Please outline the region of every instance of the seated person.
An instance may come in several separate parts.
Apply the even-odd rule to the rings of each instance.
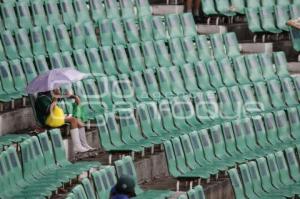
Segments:
[[[82,152],[86,152],[90,150],[94,150],[94,148],[90,147],[87,142],[85,132],[84,123],[79,119],[72,116],[65,116],[62,109],[56,104],[58,100],[63,99],[61,94],[60,89],[54,89],[56,90],[40,93],[39,93],[35,103],[36,115],[40,123],[48,127],[52,128],[56,128],[60,127],[66,123],[70,123],[71,127],[70,132],[73,144],[73,149],[75,153]],[[77,95],[73,95],[68,91],[65,96],[70,99],[74,99],[76,104],[79,105],[80,103],[80,99]]]
[[[118,180],[116,185],[112,188],[111,192],[111,196],[110,199],[128,199],[136,196],[135,191],[135,183],[133,179],[129,176],[121,176]]]

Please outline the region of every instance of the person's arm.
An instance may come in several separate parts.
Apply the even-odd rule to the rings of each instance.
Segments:
[[[76,104],[79,105],[80,103],[80,98],[77,96],[68,91],[67,92],[66,94],[67,98],[74,99]]]

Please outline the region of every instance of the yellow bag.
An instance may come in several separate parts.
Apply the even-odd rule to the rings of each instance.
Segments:
[[[50,114],[47,118],[46,121],[46,125],[48,125],[50,127],[56,128],[61,126],[65,124],[65,116],[63,110],[59,107],[57,106],[56,105]]]

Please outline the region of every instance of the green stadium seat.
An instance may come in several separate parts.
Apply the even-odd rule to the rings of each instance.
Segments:
[[[262,65],[261,67],[257,54],[250,54],[252,55],[247,55],[245,56],[245,60],[248,71],[249,78],[252,82],[263,81]]]
[[[225,86],[232,86],[237,84],[231,64],[231,62],[228,58],[224,58],[220,60],[219,59],[218,64],[219,68],[221,76],[222,76],[223,82]]]
[[[2,62],[4,61],[0,62],[0,77],[2,84],[3,92],[1,92],[2,95],[0,95],[4,102],[5,101],[8,99],[17,99],[22,97],[22,93],[20,93],[15,89],[15,85],[14,80],[12,76],[7,62]],[[4,95],[8,95],[7,97],[3,96]]]
[[[76,23],[72,25],[71,29],[72,43],[73,49],[84,49],[85,47],[85,31],[84,33],[82,24]]]
[[[225,46],[223,42],[223,39],[221,34],[211,34],[210,36],[210,40],[213,52],[215,59],[221,59],[226,57],[227,55],[226,56]]]
[[[100,48],[100,52],[105,73],[109,75],[114,75],[118,74],[116,67],[116,64],[113,55],[112,48],[108,46],[104,46]]]
[[[244,108],[246,112],[251,113],[259,112],[259,103],[256,98],[253,87],[250,85],[242,85],[244,86],[240,86],[240,89],[245,106]]]
[[[127,44],[127,43],[124,30],[122,24],[122,23],[120,19],[113,19],[112,22],[112,33],[111,32],[108,34],[112,34],[112,35],[113,43],[117,45],[117,44],[121,44],[123,45]]]
[[[50,55],[49,56],[50,61],[51,69],[59,68],[63,68],[64,66],[64,64],[62,60],[61,55],[60,53],[54,53]]]
[[[145,190],[145,191],[139,186],[136,172],[134,164],[131,157],[127,156],[123,158],[123,159],[115,161],[114,163],[116,167],[117,175],[119,177],[123,175],[127,175],[132,176],[135,182],[135,192],[137,196],[137,198],[145,198],[145,199],[149,198],[149,199],[154,197],[164,199],[162,198],[170,197],[172,193],[171,191],[167,190]]]
[[[66,51],[61,53],[60,53],[63,66],[63,67],[68,68],[75,68],[75,66],[72,56],[71,52]]]
[[[272,55],[271,54],[263,53],[262,54],[258,54],[258,57],[261,67],[264,79],[266,80],[270,80],[276,78],[275,70],[272,59]]]
[[[76,198],[87,199],[88,199],[83,187],[81,184],[80,184],[76,185],[76,186],[72,188],[72,192],[75,196]]]
[[[95,23],[101,22],[101,21],[105,20],[106,16],[105,8],[104,7],[103,3],[96,0],[89,0],[89,4],[91,12],[91,17]]]
[[[163,135],[157,134],[152,130],[151,121],[150,116],[148,111],[147,106],[145,103],[141,103],[137,105],[137,117],[139,120],[142,132],[146,139],[151,139],[152,143],[155,144],[161,144],[163,140],[167,140],[166,139]]]
[[[274,9],[273,7],[262,7],[260,8],[260,12],[261,24],[263,29],[268,32],[274,33],[278,33],[282,32],[281,30],[276,27],[276,25]]]
[[[203,7],[202,9],[206,16],[207,15],[214,15],[218,14],[216,8],[215,9],[215,4],[213,0],[204,0],[202,3]]]
[[[284,31],[288,31],[289,29],[287,25],[287,22],[290,18],[289,13],[289,9],[288,5],[279,5],[275,6],[275,11],[276,25],[280,30]]]
[[[297,130],[299,127],[299,109],[294,107],[292,107],[287,109],[287,113],[290,126],[291,132],[292,137],[297,140],[299,140],[299,135],[297,134]]]
[[[231,102],[230,96],[227,88],[225,87],[223,87],[218,89],[217,93],[219,101],[219,113],[221,118],[230,118],[234,116],[233,104]]]
[[[87,49],[86,50],[87,58],[89,62],[91,73],[96,77],[98,77],[104,74],[104,70],[102,62],[100,57],[99,52],[97,48],[89,48]]]
[[[5,61],[6,60],[6,56],[4,48],[1,39],[0,41],[0,59],[1,61]]]
[[[35,68],[34,62],[32,58],[25,58],[22,60],[22,64],[23,68],[27,81],[28,84],[34,79],[37,77],[37,72]]]
[[[218,103],[217,99],[218,100],[215,92],[213,91],[209,91],[205,93],[206,104],[209,115],[209,116],[212,120],[216,121],[220,120],[218,112]]]
[[[114,46],[113,49],[116,61],[116,64],[120,73],[130,73],[131,69],[130,70],[130,65],[129,60],[126,53],[126,48],[122,45],[116,45],[118,46]]]
[[[33,27],[30,32],[31,38],[32,49],[33,53],[35,56],[42,55],[46,55],[46,50],[45,43],[42,30],[40,27]]]
[[[73,3],[74,9],[76,16],[76,20],[78,23],[82,23],[87,22],[91,20],[90,17],[89,11],[87,6],[86,5],[86,1],[82,0],[74,0]]]
[[[100,95],[98,91],[98,89],[96,85],[94,80],[92,79],[88,79],[83,81],[83,85],[85,89],[86,93],[88,97],[88,100],[89,106],[96,114],[104,112],[103,111],[103,107],[101,105],[100,99]]]
[[[33,23],[31,17],[30,11],[29,2],[23,1],[19,1],[15,4],[17,12],[17,17],[19,22],[19,26],[22,28],[30,29],[33,25]]]
[[[252,1],[247,1],[247,8],[257,8],[261,7],[260,1],[258,0],[254,0]]]
[[[29,57],[33,57],[33,55],[31,49],[30,41],[28,37],[28,32],[24,29],[18,29],[15,34],[16,41],[18,48],[18,50],[20,57],[26,58]]]
[[[13,37],[12,33],[9,31],[4,31],[3,33],[2,31],[1,37],[3,44],[3,48],[4,46],[5,53],[8,59],[18,59],[19,57],[19,55],[16,44]]]
[[[82,179],[81,183],[84,189],[86,195],[88,199],[96,199],[96,197],[95,193],[94,188],[91,183],[89,179],[87,178],[83,178],[85,179]]]
[[[296,92],[297,92],[298,100],[300,99],[300,92],[299,94],[300,88],[300,81],[299,77],[295,76],[297,77],[293,77],[293,80]]]
[[[30,4],[32,12],[32,18],[34,26],[46,26],[48,23],[47,18],[43,4],[45,2],[41,1],[31,1]]]
[[[130,74],[131,78],[135,94],[137,100],[141,101],[145,101],[145,100],[149,99],[149,97],[145,83],[141,73],[137,71],[133,72]]]
[[[163,67],[162,67],[157,70],[158,82],[160,89],[160,91],[164,97],[169,97],[174,95],[172,91],[171,83],[173,82],[171,80],[169,68]]]
[[[73,24],[76,23],[76,17],[74,9],[72,4],[72,0],[60,0],[59,2],[62,18],[64,24],[69,27]]]
[[[170,51],[172,62],[175,65],[181,65],[185,64],[184,52],[182,47],[181,40],[178,38],[173,38],[169,40],[169,45]]]
[[[231,0],[232,8],[234,12],[236,12],[240,14],[245,14],[246,2],[243,0]]]
[[[196,47],[194,44],[193,37],[185,37],[181,39],[183,48],[183,50],[185,57],[186,62],[191,63],[197,62],[199,60]]]
[[[59,9],[56,1],[46,0],[45,0],[44,7],[45,7],[46,13],[48,20],[48,24],[51,25],[58,25],[63,23],[61,16],[59,12]]]
[[[245,58],[244,56],[238,56],[233,58],[232,57],[233,64],[233,68],[237,82],[240,84],[245,84],[250,83],[250,78],[249,80],[248,73]]]
[[[94,172],[90,175],[92,175],[92,179],[95,187],[97,197],[99,198],[108,199],[110,196],[110,192],[117,182],[117,180],[115,172],[115,168],[112,166],[106,166],[105,168],[99,171]]]
[[[239,56],[240,54],[239,44],[235,33],[231,32],[223,34],[223,39],[225,44],[226,52],[227,56],[232,57]]]
[[[158,40],[154,42],[154,45],[158,62],[161,66],[166,67],[172,66],[171,56],[170,55],[168,51],[168,49],[164,41],[162,40]]]
[[[272,109],[272,106],[270,96],[268,94],[268,90],[267,86],[265,82],[257,82],[254,86],[256,97],[258,101],[259,105],[259,109],[260,107],[262,111],[268,111]]]
[[[300,17],[300,4],[296,3],[292,4],[290,4],[289,7],[291,19],[295,19],[299,17]]]
[[[106,11],[107,17],[109,19],[113,19],[120,18],[119,5],[117,1],[115,0],[105,0],[104,3]]]
[[[140,35],[141,41],[149,41],[153,40],[154,36],[153,34],[152,21],[152,16],[145,16],[143,17],[142,17],[138,19]]]
[[[283,98],[281,86],[279,81],[274,79],[275,80],[271,80],[267,83],[269,94],[271,99],[271,103],[273,107],[278,108],[285,106],[284,104],[284,100]]]
[[[16,14],[14,8],[14,2],[3,2],[1,5],[2,17],[4,25],[6,29],[12,31],[18,29],[18,22]]]
[[[198,52],[198,55],[201,60],[201,61],[205,61],[205,62],[210,60],[213,59],[213,55],[210,48],[210,42],[208,40],[207,36],[203,35],[197,35],[196,39],[196,43]]]
[[[124,26],[125,31],[127,40],[130,43],[136,43],[140,41],[138,28],[138,24],[135,19],[136,18],[128,18],[123,20]]]
[[[226,16],[233,16],[237,14],[233,11],[232,12],[231,2],[228,0],[215,0],[216,10],[217,8],[218,13],[219,13]]]
[[[193,96],[195,96],[194,100],[195,108],[194,107],[196,118],[204,124],[206,124],[210,125],[212,119],[210,117],[209,113],[209,109],[207,107],[208,102],[206,101],[205,96],[203,92],[198,92]]]
[[[84,73],[90,74],[89,73],[91,72],[90,69],[88,60],[85,54],[85,51],[82,49],[77,49],[79,50],[74,50],[73,53],[74,58],[76,67],[78,70]]]
[[[158,16],[153,16],[152,19],[152,26],[154,38],[155,42],[157,40],[166,40],[167,38],[166,29],[165,25],[162,20],[163,20],[162,17]]]
[[[53,26],[46,26],[43,30],[45,41],[46,49],[49,55],[50,54],[55,53],[55,52],[59,52],[59,48],[55,33]]]
[[[133,71],[143,71],[145,68],[144,57],[142,56],[142,52],[139,44],[137,43],[131,43],[133,44],[128,44],[127,47],[129,54],[130,65],[131,65]]]
[[[180,67],[181,72],[184,82],[186,90],[190,93],[194,93],[199,91],[200,90],[197,84],[197,79],[196,74],[194,70],[194,66],[191,64],[185,64]]]
[[[158,62],[157,57],[155,52],[155,48],[153,42],[151,41],[146,41],[141,44],[144,60],[145,64],[147,68],[154,68],[158,66],[159,65]]]
[[[181,24],[182,26],[183,34],[185,37],[196,36],[197,34],[196,24],[195,23],[193,17],[191,13],[184,13],[180,15]]]
[[[211,85],[215,88],[219,88],[223,86],[223,84],[220,72],[218,65],[218,63],[214,60],[208,62],[207,61],[206,66],[209,76]]]
[[[137,9],[137,13],[139,18],[147,16],[152,15],[152,11],[149,3],[147,0],[135,0],[135,4]]]
[[[278,76],[280,77],[289,76],[289,73],[287,68],[288,64],[286,57],[284,52],[280,51],[281,52],[275,52],[273,53],[273,57],[275,65],[277,77]]]
[[[246,8],[246,13],[248,24],[248,26],[251,32],[255,33],[259,32],[263,32],[263,30],[261,25],[260,16],[260,12],[258,8],[251,8],[248,6],[247,10]],[[252,1],[247,1],[250,2]],[[267,22],[266,23],[267,25]]]
[[[112,29],[112,25],[110,21],[111,20],[106,19],[102,19],[104,20],[99,21],[99,27],[100,37],[100,41],[103,47],[104,46],[111,46],[113,44],[112,39],[112,35],[111,33]]]
[[[236,105],[234,106],[233,106],[233,110],[235,114],[239,114],[239,112],[240,112],[244,102],[243,103],[243,98],[241,94],[240,90],[238,86],[232,86],[229,90],[228,89],[230,97],[233,105],[234,104]]]
[[[72,51],[72,47],[71,40],[69,36],[68,30],[66,26],[62,24],[61,25],[55,26],[56,37],[58,41],[59,47],[60,50],[63,51]]]
[[[83,28],[85,35],[85,43],[87,48],[98,48],[99,44],[98,45],[98,41],[95,31],[94,26],[92,22],[87,22],[83,24]]]
[[[129,76],[126,74],[122,74],[120,75],[119,76],[119,82],[122,92],[123,97],[125,102],[128,102],[130,106],[130,104],[134,104],[136,101],[134,90],[132,86],[132,82],[129,80]]]
[[[293,47],[296,51],[300,51],[300,47],[299,43],[300,39],[300,31],[297,29],[290,27],[290,33],[292,41]]]
[[[45,56],[43,55],[39,55],[34,57],[35,63],[35,65],[37,69],[38,74],[42,74],[49,70],[49,67]]]
[[[289,106],[293,106],[298,104],[298,101],[297,94],[296,94],[293,82],[291,78],[286,77],[281,79],[281,84],[284,97],[286,105]]]
[[[128,18],[134,18],[135,16],[134,2],[133,2],[130,0],[122,0],[120,1],[119,1],[121,13],[121,15],[123,19]]]
[[[171,66],[169,72],[170,72],[170,76],[173,83],[174,84],[171,84],[172,89],[173,93],[175,93],[177,95],[182,95],[186,93],[186,91],[185,89],[183,80],[178,67],[174,66]]]
[[[177,37],[181,37],[183,36],[183,32],[182,27],[180,23],[180,16],[177,14],[169,14],[165,16],[166,24],[166,26],[168,30],[169,36],[172,38]]]
[[[212,86],[210,84],[210,79],[205,63],[201,61],[200,61],[196,63],[195,64],[195,71],[197,79],[198,85],[198,87],[202,89],[203,90],[207,90],[212,89]]]
[[[109,90],[112,94],[111,93],[113,103],[117,105],[122,104],[123,101],[124,103],[122,91],[121,90],[120,85],[116,76],[111,76],[107,79],[109,79]]]

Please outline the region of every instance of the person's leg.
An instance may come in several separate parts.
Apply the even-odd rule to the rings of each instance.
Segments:
[[[75,153],[82,152],[86,152],[90,149],[85,148],[81,143],[80,136],[79,124],[77,119],[73,117],[69,116],[65,118],[65,122],[71,124],[71,128],[70,132],[73,144],[73,149]]]
[[[200,7],[201,0],[194,0],[193,14],[195,17],[199,17],[200,15],[199,11]]]
[[[193,4],[193,0],[185,0],[185,5],[186,9],[185,7],[186,11],[187,12],[191,12],[192,14],[193,10],[193,7],[192,9]]]
[[[86,134],[85,130],[84,123],[78,119],[77,120],[79,131],[79,135],[82,146],[90,150],[94,150],[96,148],[91,147],[88,143],[86,138]]]

